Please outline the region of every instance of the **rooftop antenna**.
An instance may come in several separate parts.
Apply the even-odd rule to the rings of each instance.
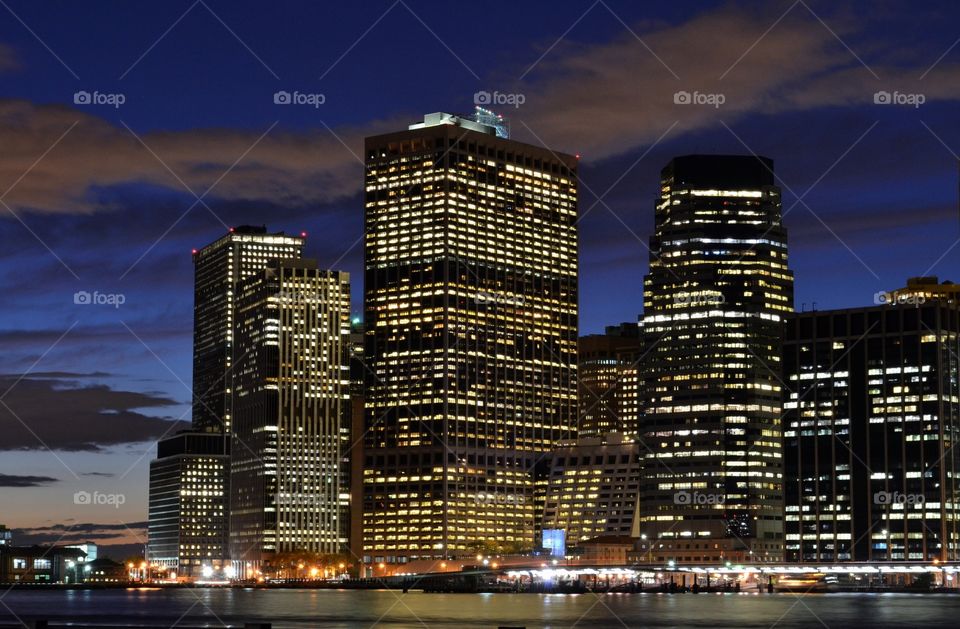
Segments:
[[[471,117],[474,121],[495,128],[497,137],[505,138],[509,138],[510,134],[510,130],[509,121],[501,115],[477,105],[475,109],[474,113]]]

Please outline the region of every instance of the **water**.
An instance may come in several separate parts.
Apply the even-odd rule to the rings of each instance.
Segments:
[[[328,627],[332,628],[381,627],[385,629],[430,628],[494,628],[503,625],[533,628],[668,627],[764,627],[840,627],[957,627],[960,623],[960,596],[927,594],[712,594],[587,594],[565,595],[507,594],[425,594],[420,592],[309,590],[176,589],[164,590],[133,589],[58,591],[14,590],[0,594],[0,624],[20,625],[17,619],[47,618],[53,621],[117,626],[196,627],[242,626],[245,621],[269,621],[276,628]]]

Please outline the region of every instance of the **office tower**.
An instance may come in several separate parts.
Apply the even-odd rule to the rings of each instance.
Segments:
[[[229,453],[225,453],[223,439],[219,434],[183,431],[158,442],[157,458],[150,463],[147,561],[163,570],[168,575],[172,572],[179,578],[204,577],[204,568],[215,571],[223,568],[222,562],[226,556],[227,530],[227,500],[223,478],[229,463]]]
[[[675,158],[663,169],[650,246],[650,269],[644,280],[644,348],[643,404],[640,437],[644,445],[644,472],[640,495],[640,533],[651,541],[651,560],[700,561],[770,561],[782,557],[782,500],[781,355],[783,318],[792,310],[792,275],[787,266],[787,234],[781,222],[780,190],[774,184],[772,160],[758,157],[693,155]]]
[[[784,346],[785,416],[785,506],[786,558],[790,561],[958,561],[960,554],[960,450],[954,447],[960,437],[960,304],[949,298],[895,302],[871,307],[798,313],[788,321]]]
[[[603,436],[581,437],[574,441],[561,443],[549,456],[549,471],[543,519],[543,531],[563,530],[567,547],[575,546],[580,542],[604,535],[629,536],[634,534],[635,515],[640,479],[640,445],[619,433],[606,432]]]
[[[227,234],[193,254],[195,276],[194,317],[193,390],[193,429],[218,432],[229,431],[231,416],[234,347],[233,330],[238,284],[244,279],[263,270],[271,259],[301,258],[305,238],[277,233],[267,233],[266,227],[240,226],[229,230]]]
[[[239,283],[235,315],[236,357],[231,471],[230,554],[240,575],[249,576],[278,553],[303,552],[330,554],[343,552],[347,541],[348,488],[342,486],[344,453],[349,449],[349,383],[348,360],[350,292],[348,274],[317,269],[316,260],[280,260]]]
[[[221,435],[205,439],[199,436],[175,437],[158,445],[158,459],[151,464],[151,493],[156,486],[162,494],[202,481],[205,493],[184,493],[178,498],[180,513],[191,519],[209,507],[208,496],[221,496],[225,510],[229,505],[229,437],[223,436],[230,427],[234,371],[234,316],[238,284],[244,278],[263,270],[271,259],[300,258],[305,238],[268,233],[265,227],[239,226],[200,250],[193,250],[194,272],[193,431]],[[157,533],[151,537],[147,554],[171,566],[184,560],[185,576],[203,576],[195,571],[197,561],[209,561],[211,566],[220,565],[227,557],[228,518],[225,513],[208,517],[196,531],[177,532],[176,514],[168,509],[171,497],[165,494],[156,510],[151,510],[149,528]],[[214,454],[214,445],[219,442],[219,480],[205,472],[200,479],[189,458],[195,454],[205,461]],[[194,536],[207,542],[191,541],[191,547],[178,551],[175,547],[177,536]],[[207,555],[217,547],[223,552],[218,558]],[[177,473],[190,476],[173,477]]]
[[[638,392],[639,388],[639,329],[637,323],[625,323],[615,326],[608,326],[604,334],[581,336],[578,343],[578,364],[579,436],[599,436],[611,431],[636,435],[639,416]]]
[[[437,112],[404,131],[366,138],[365,317],[367,379],[364,514],[365,561],[390,563],[474,553],[479,548],[520,549],[533,547],[536,521],[532,498],[534,464],[557,441],[574,436],[576,423],[577,268],[577,159],[497,136],[496,128],[463,118]]]

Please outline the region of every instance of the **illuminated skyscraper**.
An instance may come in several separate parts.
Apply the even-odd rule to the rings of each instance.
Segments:
[[[643,480],[640,493],[640,532],[650,540],[653,561],[775,560],[782,556],[783,532],[782,497],[781,358],[783,319],[792,310],[793,276],[787,265],[787,234],[781,222],[780,190],[774,183],[771,159],[748,156],[692,156],[677,157],[663,170],[650,247],[650,273],[645,277],[643,405],[640,438],[645,443]]]
[[[574,436],[576,421],[577,301],[577,165],[574,157],[499,137],[494,127],[448,114],[430,114],[407,130],[366,139],[365,318],[367,380],[364,494],[364,559],[387,563],[464,554],[483,547],[530,548],[534,543],[533,466],[540,456],[559,440]]]
[[[234,350],[233,334],[235,303],[238,283],[245,278],[262,271],[272,259],[301,258],[304,238],[277,233],[269,234],[265,227],[239,226],[201,250],[194,251],[195,283],[194,309],[193,406],[193,426],[195,430],[219,432],[230,428]]]
[[[282,233],[268,234],[265,227],[235,227],[213,243],[193,253],[195,276],[194,292],[193,433],[176,436],[158,443],[158,458],[151,463],[148,556],[154,561],[186,576],[200,576],[202,567],[218,569],[227,558],[230,444],[229,440],[234,376],[234,321],[238,284],[242,279],[264,270],[271,259],[300,258],[304,238],[287,236]]]
[[[617,432],[635,436],[638,424],[639,329],[636,323],[625,323],[615,326],[608,326],[605,333],[583,336],[579,340],[578,348],[579,436],[601,436],[609,432]]]
[[[922,278],[893,293],[890,301],[873,307],[798,313],[788,321],[784,352],[784,380],[788,389],[785,405],[785,475],[786,559],[790,561],[957,561],[960,557],[960,428],[960,309],[954,284],[937,284],[936,278]]]
[[[236,311],[237,348],[235,406],[231,464],[230,555],[244,572],[279,553],[301,551],[319,553],[341,553],[347,542],[349,491],[342,482],[346,474],[343,458],[350,440],[349,377],[350,291],[347,273],[319,270],[314,260],[282,260],[239,284]]]

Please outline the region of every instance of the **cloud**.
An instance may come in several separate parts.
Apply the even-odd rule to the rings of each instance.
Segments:
[[[342,127],[334,134],[324,129],[295,133],[278,129],[257,131],[214,129],[143,133],[141,137],[148,150],[126,129],[82,111],[62,105],[37,105],[21,100],[0,100],[0,136],[4,137],[4,150],[0,160],[0,180],[15,183],[48,148],[57,144],[3,200],[15,209],[52,213],[90,213],[100,210],[118,209],[104,192],[114,187],[131,184],[164,188],[190,194],[154,155],[152,151],[199,196],[215,183],[236,162],[236,166],[213,188],[207,204],[214,199],[262,201],[297,206],[329,202],[355,195],[362,183],[362,164],[359,160],[364,135],[397,128],[398,122],[372,122],[362,128]]]
[[[81,543],[88,541],[97,541],[101,542],[110,540],[120,543],[129,543],[131,539],[140,540],[146,539],[147,521],[125,523],[59,523],[51,525],[26,528],[16,528],[12,529],[13,540],[15,544],[24,546],[54,544],[60,545]]]
[[[586,160],[601,160],[649,145],[673,126],[673,136],[733,123],[750,113],[772,115],[830,107],[873,107],[873,94],[878,91],[923,92],[928,102],[960,98],[960,65],[945,58],[921,81],[920,76],[935,59],[923,59],[893,42],[871,41],[865,22],[839,14],[823,16],[844,42],[853,42],[866,67],[802,5],[797,5],[771,29],[783,9],[779,4],[762,9],[731,4],[676,24],[631,25],[642,41],[629,32],[611,41],[587,45],[572,41],[575,31],[546,54],[523,80],[506,79],[498,89],[524,92],[527,102],[513,114],[515,137],[584,155]],[[409,117],[307,131],[272,130],[258,142],[262,130],[194,129],[142,133],[143,141],[198,194],[202,193],[255,144],[253,148],[211,192],[210,201],[251,202],[291,207],[306,207],[350,198],[362,189],[362,137],[404,128]],[[77,108],[9,100],[0,101],[0,136],[4,137],[4,150],[0,156],[0,180],[14,182],[67,130],[76,125],[4,199],[16,209],[50,213],[88,213],[130,206],[111,192],[133,184],[133,194],[145,194],[148,188],[186,193],[181,184],[127,129]],[[674,95],[679,91],[723,94],[725,101],[720,107],[675,104]],[[518,77],[524,68],[513,68]]]
[[[32,371],[29,375],[31,379],[76,379],[112,377],[114,374],[99,371],[83,373],[78,372],[58,371]],[[18,378],[21,374],[0,374],[0,378]]]
[[[960,65],[943,60],[922,81],[920,77],[934,60],[903,59],[904,51],[865,38],[863,21],[828,15],[826,19],[845,42],[852,42],[869,64],[866,68],[802,5],[797,5],[771,29],[783,8],[777,5],[765,9],[732,5],[701,14],[681,24],[635,29],[642,41],[628,32],[614,41],[591,46],[565,41],[551,50],[523,81],[504,85],[501,91],[522,91],[527,101],[515,114],[514,134],[561,150],[582,152],[585,159],[603,159],[651,144],[675,124],[672,135],[718,127],[721,120],[729,125],[748,114],[776,114],[829,107],[874,106],[873,95],[880,90],[923,93],[927,101],[960,99]],[[723,94],[724,102],[720,107],[674,103],[675,93]]]
[[[13,48],[0,42],[0,74],[13,72],[20,69],[21,65]]]
[[[188,423],[144,414],[135,409],[161,409],[179,404],[174,400],[147,392],[138,392],[112,389],[103,385],[80,386],[75,381],[27,378],[19,379],[0,376],[0,391],[7,391],[0,405],[0,450],[34,450],[47,449],[65,451],[99,451],[109,446],[155,440],[163,436],[188,427]]]
[[[37,487],[60,481],[59,479],[45,476],[17,475],[0,474],[0,487],[18,488],[27,487]]]

